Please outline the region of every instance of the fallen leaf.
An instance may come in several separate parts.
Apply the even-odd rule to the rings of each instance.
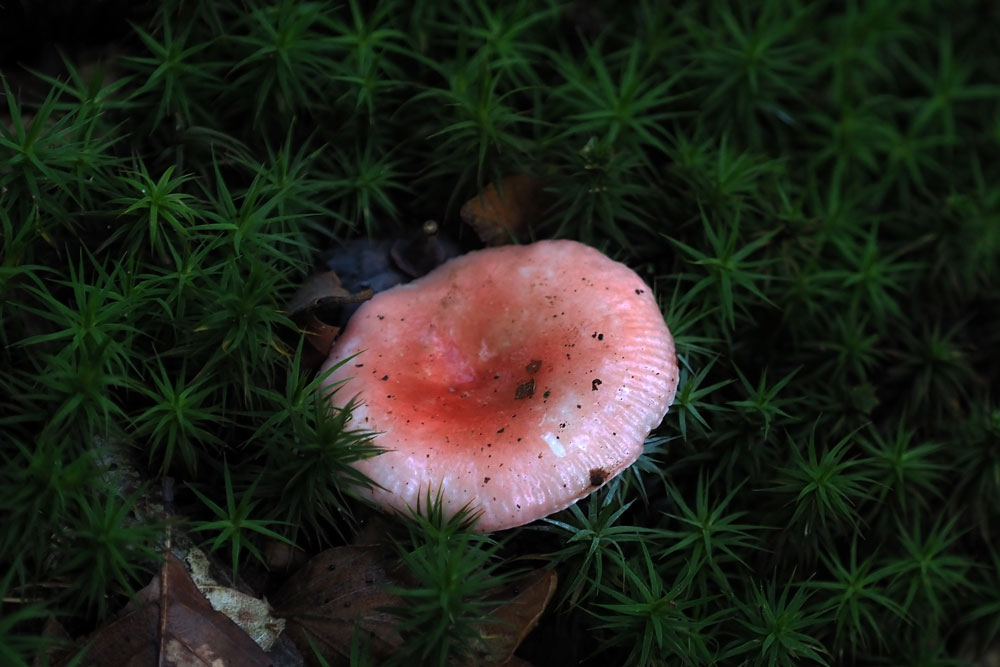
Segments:
[[[333,666],[348,664],[352,638],[356,630],[364,633],[375,661],[385,660],[400,648],[402,639],[397,629],[397,617],[381,610],[405,605],[400,597],[389,592],[390,587],[398,588],[407,586],[406,577],[398,558],[392,550],[383,544],[370,545],[337,547],[320,553],[288,580],[272,599],[276,615],[286,617],[288,635],[296,642],[309,664],[317,664],[311,646],[315,646],[323,659]],[[553,570],[536,570],[525,574],[491,592],[487,599],[497,603],[490,613],[490,620],[479,625],[481,640],[474,648],[477,658],[469,667],[483,665],[526,665],[512,655],[542,615],[555,590],[557,579]]]
[[[515,655],[511,657],[511,659],[501,665],[500,667],[533,667],[532,663],[529,662]]]
[[[558,579],[556,571],[548,569],[540,569],[525,573],[489,597],[499,602],[490,614],[490,621],[479,626],[481,645],[478,651],[482,657],[482,664],[505,664],[512,659],[515,651],[538,622],[556,590]]]
[[[397,585],[389,573],[398,563],[393,553],[381,545],[337,547],[321,552],[290,578],[272,598],[275,614],[287,620],[287,631],[311,665],[316,664],[310,644],[314,644],[325,660],[333,666],[349,663],[351,640],[356,628],[368,636],[373,656],[382,660],[397,650],[402,641],[396,629],[395,617],[379,609],[402,604],[402,599],[386,591],[388,585]]]
[[[214,610],[209,602],[200,592],[179,560],[168,553],[160,572],[117,617],[87,639],[88,648],[83,664],[98,667],[155,667],[159,666],[196,667],[263,667],[271,665],[271,660],[251,638],[222,613]]]
[[[365,290],[353,295],[344,288],[337,274],[332,271],[327,271],[307,277],[285,307],[285,311],[291,316],[307,311],[323,307],[357,303],[371,298],[371,290]]]
[[[275,539],[264,539],[262,550],[268,571],[282,575],[288,575],[305,564],[308,558],[306,552],[300,548]]]
[[[478,195],[464,204],[460,211],[461,218],[474,229],[482,242],[488,246],[504,245],[513,241],[527,240],[530,231],[540,220],[546,208],[543,182],[535,177],[523,174],[513,174],[505,177],[499,186],[492,182]]]
[[[246,633],[265,651],[270,651],[285,627],[284,619],[274,617],[271,609],[266,601],[243,592],[234,588],[220,585],[210,574],[210,562],[208,556],[201,550],[196,547],[192,547],[185,558],[191,572],[191,579],[215,610],[223,613],[234,622]]]
[[[357,304],[371,298],[374,294],[372,289],[364,289],[352,295],[343,287],[337,274],[333,271],[327,271],[309,276],[298,289],[284,309],[291,319],[307,334],[306,341],[308,345],[304,365],[308,368],[317,366],[326,359],[340,328],[334,324],[341,306]]]
[[[340,327],[328,323],[319,318],[314,311],[310,311],[304,315],[300,326],[307,336],[306,340],[309,346],[308,355],[304,361],[305,368],[311,368],[317,366],[325,361],[333,344],[340,332]]]
[[[31,667],[42,667],[67,658],[72,644],[71,637],[62,624],[53,616],[49,616],[44,623],[41,636],[53,642],[35,655]]]

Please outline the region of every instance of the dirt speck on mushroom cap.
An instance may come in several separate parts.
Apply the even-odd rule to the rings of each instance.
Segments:
[[[390,451],[356,465],[384,488],[370,492],[375,503],[401,512],[425,499],[428,489],[441,489],[446,507],[454,511],[470,502],[482,511],[478,529],[488,531],[521,525],[565,508],[623,470],[640,455],[645,437],[662,419],[675,394],[678,370],[673,343],[651,290],[634,271],[577,241],[542,241],[530,245],[501,247],[473,252],[447,262],[423,278],[378,294],[353,316],[323,370],[352,355],[359,355],[331,375],[330,382],[347,381],[332,399],[340,404],[357,394],[364,403],[354,411],[355,425],[381,433],[375,442]],[[595,468],[605,473],[599,485],[593,484]]]

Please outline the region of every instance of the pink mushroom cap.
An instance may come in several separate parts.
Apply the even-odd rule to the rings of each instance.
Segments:
[[[556,240],[475,251],[448,261],[420,279],[377,294],[353,315],[322,370],[351,359],[331,373],[327,385],[342,383],[331,399],[342,407],[355,395],[362,402],[353,412],[354,426],[378,432],[374,443],[388,451],[354,465],[381,487],[363,491],[381,508],[403,512],[426,505],[428,494],[441,494],[445,512],[453,513],[467,505],[481,513],[476,528],[484,532],[519,526],[565,508],[607,482],[637,459],[651,430],[660,424],[675,396],[678,372],[674,343],[651,290],[635,272],[593,248],[574,241]]]

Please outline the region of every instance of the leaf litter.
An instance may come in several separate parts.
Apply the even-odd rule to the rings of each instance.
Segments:
[[[182,561],[168,551],[159,572],[117,616],[82,641],[86,663],[97,666],[198,665],[225,667],[229,665],[275,665],[268,653],[283,631],[295,642],[308,664],[315,664],[314,649],[331,665],[348,665],[355,632],[364,633],[376,658],[387,659],[402,645],[396,617],[386,610],[404,603],[391,589],[407,586],[406,573],[396,554],[382,543],[334,547],[316,555],[290,576],[272,598],[273,607],[265,600],[219,584],[209,574],[209,557],[193,546]],[[426,221],[417,234],[383,241],[359,240],[326,253],[328,270],[309,275],[283,309],[306,335],[307,368],[320,365],[352,311],[379,291],[421,276],[459,253],[458,245],[440,230],[435,221]],[[495,602],[487,620],[479,625],[480,637],[473,647],[479,665],[527,665],[513,654],[539,620],[556,589],[556,572],[537,568],[494,590],[486,599]],[[543,210],[541,180],[517,173],[489,186],[462,207],[461,216],[487,246],[528,239]],[[75,652],[68,652],[55,665],[74,665]],[[337,270],[348,276],[343,282]]]

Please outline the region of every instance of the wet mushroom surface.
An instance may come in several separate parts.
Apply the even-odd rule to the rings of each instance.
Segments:
[[[494,530],[520,525],[562,509],[607,482],[636,459],[649,432],[660,423],[673,397],[678,376],[673,343],[651,290],[635,272],[586,245],[570,241],[545,241],[473,252],[446,263],[423,278],[381,293],[360,308],[335,346],[324,369],[353,357],[330,375],[330,383],[345,381],[333,400],[341,405],[357,394],[363,404],[353,412],[356,426],[380,432],[375,443],[390,451],[356,465],[383,488],[370,491],[374,502],[401,512],[440,490],[446,508],[454,512],[468,503],[480,511],[479,530]]]

